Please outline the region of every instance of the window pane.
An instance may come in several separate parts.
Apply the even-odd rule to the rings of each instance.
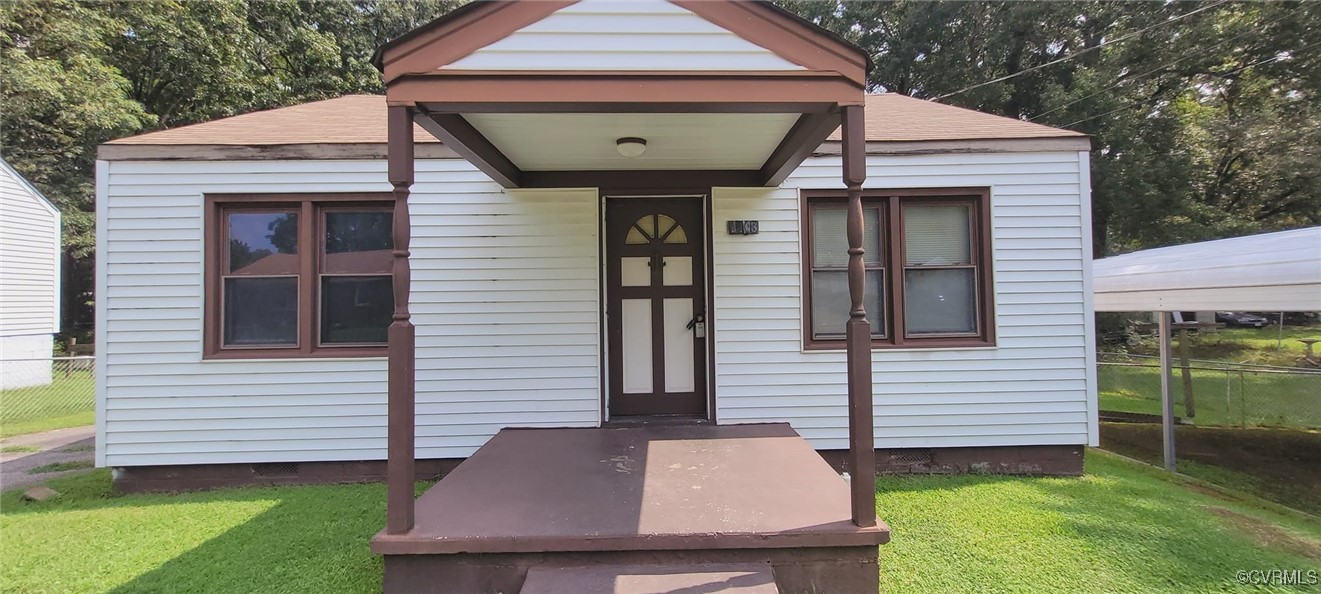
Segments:
[[[973,334],[977,332],[976,317],[975,274],[973,269],[910,269],[905,271],[905,322],[907,335],[938,334]]]
[[[963,205],[915,205],[903,207],[905,252],[906,266],[965,265],[971,263],[970,245],[969,208]]]
[[[843,338],[851,304],[847,281],[847,272],[840,270],[812,271],[812,336],[817,339]],[[884,312],[883,307],[884,272],[880,270],[869,270],[866,274],[866,286],[864,294],[864,304],[871,327],[873,336],[884,336]]]
[[[321,344],[346,344],[387,343],[387,329],[392,320],[393,306],[393,287],[392,276],[372,276],[368,277],[322,277],[321,306]]]
[[[392,212],[378,210],[336,210],[325,212],[325,225],[324,236],[325,254],[322,271],[336,273],[388,273],[392,268]]]
[[[813,255],[813,267],[846,267],[848,262],[846,224],[846,210],[843,206],[815,207],[811,212]],[[880,208],[864,207],[864,260],[870,264],[880,263],[883,259],[880,249]]]
[[[297,246],[298,238],[297,212],[227,212],[228,246],[228,265],[227,272],[237,274],[267,275],[286,274],[296,274],[298,270]]]
[[[225,346],[296,346],[298,331],[298,279],[294,277],[266,278],[224,278],[223,342]]]

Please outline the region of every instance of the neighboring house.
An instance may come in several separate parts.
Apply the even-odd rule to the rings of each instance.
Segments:
[[[60,331],[61,230],[59,210],[5,161],[0,158],[0,390],[45,385],[52,382],[53,335]]]
[[[467,458],[503,427],[591,427],[636,417],[680,416],[727,424],[785,421],[820,451],[848,448],[844,330],[849,304],[839,119],[812,119],[811,106],[794,98],[770,108],[679,109],[671,114],[631,105],[604,113],[466,104],[461,115],[420,116],[409,208],[411,280],[407,302],[415,328],[416,455],[419,460]],[[387,328],[392,319],[392,186],[387,177],[387,100],[358,94],[120,139],[101,146],[98,164],[98,465],[120,468],[119,479],[166,477],[203,484],[282,469],[320,478],[352,476],[387,456]],[[1081,448],[1097,442],[1092,315],[1090,305],[1089,140],[1081,134],[896,95],[866,95],[866,304],[873,328],[874,443],[881,465],[895,470],[980,467],[1021,472],[1081,472]],[[574,4],[452,61],[452,68],[477,72],[668,70],[679,72],[794,71],[796,63],[673,4],[642,1],[595,12]],[[602,30],[633,30],[634,51],[603,51],[622,41]],[[576,43],[594,51],[548,51],[547,45]],[[698,12],[722,3],[680,3]],[[259,463],[306,463],[298,470]]]

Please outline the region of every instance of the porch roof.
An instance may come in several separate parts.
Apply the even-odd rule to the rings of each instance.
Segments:
[[[266,110],[114,140],[101,145],[100,160],[176,159],[375,158],[385,157],[387,105],[383,95],[348,95],[337,98]],[[1080,133],[886,92],[865,95],[866,135],[869,153],[888,153],[903,149],[925,152],[967,152],[977,150],[1087,150],[1088,138]],[[442,147],[441,141],[415,126],[418,157],[431,158],[458,158],[457,154]],[[817,149],[817,153],[838,153],[838,129]]]

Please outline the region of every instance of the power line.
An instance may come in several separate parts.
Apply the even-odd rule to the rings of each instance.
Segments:
[[[981,87],[1011,79],[1024,74],[1073,59],[1115,43],[1121,42],[1143,34],[1148,31],[1228,3],[1232,0],[1221,0],[1216,3],[1201,7],[1133,32],[1082,50],[1073,54],[994,79],[958,90],[935,98],[938,101]]]
[[[1303,47],[1293,51],[1287,56],[1279,55],[1264,59],[1235,69],[1225,74],[1236,74],[1255,66],[1288,58],[1308,49],[1321,45],[1321,41]],[[1140,107],[1140,103],[1122,107],[1075,121],[1059,127],[1066,129],[1078,124],[1110,115],[1117,112]]]
[[[1118,80],[1112,84],[1095,92],[1030,117],[1027,121],[1034,121],[1046,115],[1066,108],[1101,94],[1114,88],[1133,81],[1141,79],[1171,67],[1198,55],[1194,53],[1190,53],[1181,58],[1159,66],[1141,74]],[[1255,35],[1257,31],[1249,31],[1218,41],[1207,49],[1218,47],[1222,45],[1251,35]],[[1286,20],[1290,15],[1280,18],[1265,24],[1266,27],[1272,26]]]

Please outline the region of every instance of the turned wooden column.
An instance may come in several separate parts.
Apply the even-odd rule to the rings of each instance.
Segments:
[[[394,202],[393,223],[393,287],[394,309],[392,322],[388,329],[388,441],[387,464],[387,534],[405,534],[414,527],[415,429],[415,331],[409,314],[410,271],[409,258],[410,224],[408,200],[414,176],[413,108],[405,106],[390,106],[388,116],[388,177],[393,189]]]
[[[849,321],[846,326],[849,429],[852,518],[856,526],[865,527],[876,525],[874,427],[872,388],[871,326],[866,317],[865,304],[864,226],[862,199],[862,185],[866,177],[865,132],[863,106],[847,106],[842,109],[842,145],[843,179],[847,189],[848,205],[846,226],[849,258],[847,274],[851,304]]]

